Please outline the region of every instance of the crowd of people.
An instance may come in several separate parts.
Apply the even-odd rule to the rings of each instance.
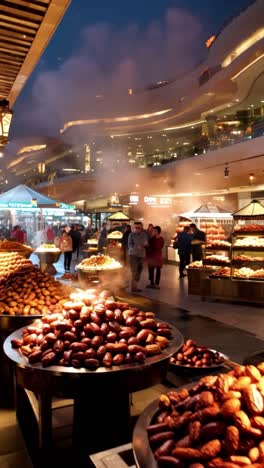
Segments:
[[[132,226],[129,224],[123,224],[112,226],[109,230],[106,222],[103,223],[100,231],[96,231],[91,225],[85,228],[77,223],[71,225],[57,226],[47,225],[41,233],[41,243],[55,244],[64,253],[64,268],[66,272],[70,271],[73,254],[76,253],[76,259],[79,258],[81,247],[89,239],[96,236],[98,240],[98,253],[103,253],[106,247],[108,234],[118,230],[122,232],[121,244],[122,260],[125,266],[131,269],[131,292],[140,292],[139,284],[144,266],[147,265],[149,282],[146,287],[152,289],[159,289],[164,256],[163,250],[165,243],[160,226],[149,225],[145,230],[141,221],[135,221]],[[179,278],[184,278],[186,275],[185,270],[191,261],[202,261],[203,253],[202,247],[206,240],[206,235],[193,222],[189,226],[185,226],[182,232],[178,233],[174,243],[173,247],[178,250],[179,260]],[[13,239],[21,243],[25,243],[27,239],[25,230],[20,226],[16,225],[7,233],[1,233],[4,237]]]

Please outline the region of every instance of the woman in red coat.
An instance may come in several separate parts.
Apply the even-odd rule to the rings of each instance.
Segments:
[[[161,274],[161,270],[163,263],[163,258],[162,251],[164,244],[164,240],[161,234],[161,227],[157,226],[153,228],[153,234],[149,241],[149,245],[147,253],[147,259],[149,274],[150,284],[146,287],[154,289],[159,289],[160,278]]]

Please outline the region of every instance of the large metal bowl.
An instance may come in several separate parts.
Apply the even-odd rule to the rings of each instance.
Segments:
[[[27,358],[23,355],[19,349],[12,349],[11,340],[22,338],[24,328],[21,328],[13,333],[5,340],[4,347],[5,354],[14,362],[21,367],[31,369],[37,372],[46,372],[53,373],[54,376],[61,376],[66,374],[70,374],[74,375],[79,374],[89,374],[92,376],[104,375],[107,373],[124,375],[129,371],[134,391],[141,389],[144,382],[144,380],[153,379],[155,375],[159,378],[152,381],[152,386],[160,380],[160,374],[165,377],[169,358],[183,345],[183,337],[179,330],[173,327],[172,328],[172,338],[170,341],[168,346],[158,355],[147,358],[145,362],[141,364],[139,363],[125,364],[108,368],[101,366],[96,371],[88,370],[84,368],[78,369],[71,367],[67,367],[56,365],[45,368],[42,367],[41,363],[33,364],[33,365],[29,363]]]
[[[34,252],[38,257],[40,262],[42,263],[49,264],[53,264],[58,262],[60,258],[62,252],[60,250],[59,252],[55,251],[56,252],[48,251],[47,249],[47,252],[40,252],[36,251]]]
[[[218,352],[219,356],[223,361],[222,363],[211,365],[213,366],[201,367],[189,367],[184,365],[180,365],[174,364],[170,362],[170,364],[171,370],[175,371],[178,374],[194,375],[206,373],[211,372],[213,372],[218,369],[225,365],[225,361],[229,361],[231,359],[226,354],[210,348],[206,348],[210,351],[214,352],[214,353]]]

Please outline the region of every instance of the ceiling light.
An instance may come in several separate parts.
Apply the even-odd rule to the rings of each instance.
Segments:
[[[4,154],[1,150],[0,152],[0,157],[1,159],[4,155]]]
[[[250,183],[254,183],[253,182],[255,178],[254,174],[250,173],[252,174],[249,174],[249,179]]]
[[[230,108],[231,106],[231,104],[229,104],[226,106]]]
[[[239,102],[239,99],[236,99],[235,102]]]
[[[250,107],[254,107],[254,105],[252,103]]]
[[[261,100],[261,103],[264,103],[264,100]]]

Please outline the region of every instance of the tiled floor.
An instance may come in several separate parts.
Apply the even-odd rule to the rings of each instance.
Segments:
[[[263,308],[255,306],[231,304],[216,302],[202,302],[200,297],[187,295],[187,278],[179,280],[177,267],[172,265],[165,265],[162,272],[161,289],[157,290],[145,289],[147,282],[147,273],[143,273],[141,284],[144,288],[140,295],[154,301],[153,306],[159,317],[169,321],[179,328],[185,337],[191,336],[209,346],[221,349],[228,354],[236,361],[241,362],[246,355],[262,348],[264,337],[264,329]],[[30,468],[31,465],[25,450],[22,436],[16,422],[14,411],[0,410],[0,468]],[[162,384],[146,391],[134,394],[133,401],[132,414],[138,414],[143,410],[147,403],[154,399],[162,390]],[[59,273],[62,273],[62,259],[56,266]],[[172,384],[176,382],[172,376]]]

